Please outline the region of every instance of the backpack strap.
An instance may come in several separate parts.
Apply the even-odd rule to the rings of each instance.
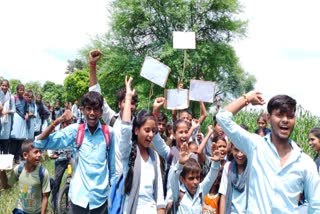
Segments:
[[[44,176],[45,172],[45,169],[42,164],[41,164],[39,168],[39,175],[41,187],[42,187],[43,183]],[[18,175],[17,173],[18,178],[19,178],[25,166],[25,162],[23,162],[19,164],[18,169]]]
[[[22,171],[23,171],[25,164],[25,162],[23,162],[19,164],[18,169],[18,174],[17,175],[19,179],[20,176]]]
[[[114,125],[114,124],[119,116],[120,115],[115,114],[111,119],[109,123],[109,126],[113,127]]]
[[[231,175],[230,174],[232,163],[232,161],[231,161],[228,167],[227,176]]]

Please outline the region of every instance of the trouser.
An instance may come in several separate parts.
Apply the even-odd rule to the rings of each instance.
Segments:
[[[51,204],[54,206],[52,207],[56,207],[57,203],[57,198],[61,182],[62,179],[66,168],[67,168],[68,162],[68,160],[56,160],[55,163],[55,180],[54,185],[51,192],[52,196],[52,199]]]
[[[103,205],[95,209],[89,210],[89,206],[88,204],[87,208],[84,208],[74,204],[71,201],[71,212],[69,213],[74,214],[103,214],[101,213],[106,214],[108,213],[108,205],[107,200]]]
[[[8,154],[9,150],[8,152],[8,147],[10,140],[8,139],[0,139],[0,154]]]
[[[8,149],[9,147],[9,153],[14,155],[14,159],[15,161],[19,161],[22,156],[21,155],[21,148],[22,142],[25,140],[21,139],[11,139],[9,143]]]

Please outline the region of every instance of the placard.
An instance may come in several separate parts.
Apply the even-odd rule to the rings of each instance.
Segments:
[[[185,109],[189,107],[189,96],[188,98],[189,92],[188,94],[188,89],[166,89],[164,93],[165,95],[165,102],[164,106],[166,109],[175,110]]]
[[[145,60],[141,69],[140,75],[150,81],[164,88],[166,84],[168,77],[168,76],[170,72],[170,68],[166,65],[151,57],[147,56],[146,55]]]
[[[174,32],[173,33],[173,48],[176,49],[195,49],[196,47],[196,41],[195,32],[182,32],[176,31]]]
[[[12,169],[13,165],[13,161],[14,155],[10,154],[0,154],[0,170],[7,170]]]
[[[213,103],[214,99],[215,91],[215,82],[199,80],[190,80],[189,98],[190,100],[208,102]]]

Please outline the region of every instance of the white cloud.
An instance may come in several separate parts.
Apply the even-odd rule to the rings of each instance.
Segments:
[[[0,24],[1,28],[0,43],[1,50],[0,55],[0,75],[8,79],[19,79],[23,82],[34,81],[38,80],[41,82],[48,80],[58,83],[62,83],[65,77],[64,73],[67,66],[67,60],[75,59],[79,50],[89,43],[91,37],[108,31],[107,16],[107,7],[108,1],[102,0],[88,1],[90,0],[70,0],[66,1],[62,0],[51,1],[35,0],[28,1],[20,0],[14,0],[12,1],[0,1]]]
[[[263,1],[248,0],[241,2],[244,6],[244,14],[241,15],[249,20],[248,29],[248,37],[244,40],[235,42],[234,46],[240,59],[240,63],[246,71],[255,75],[257,79],[256,89],[264,93],[267,100],[277,94],[288,94],[297,100],[305,109],[309,110],[314,114],[320,116],[320,112],[317,86],[319,81],[317,73],[320,69],[320,44],[318,40],[320,37],[320,32],[317,27],[320,16],[317,10],[320,6],[320,2],[315,0],[300,1],[293,1],[285,0],[279,1],[273,0]]]

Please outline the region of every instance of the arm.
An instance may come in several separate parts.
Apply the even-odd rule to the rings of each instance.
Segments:
[[[201,161],[205,162],[206,158],[205,154],[203,152],[204,149],[208,141],[208,140],[213,133],[213,129],[212,125],[209,125],[208,128],[208,132],[204,139],[201,142],[198,148],[198,153],[199,157],[201,160]]]
[[[90,73],[90,87],[95,85],[99,82],[97,80],[96,69],[96,64],[100,58],[101,58],[102,54],[100,50],[96,49],[89,52],[89,57]]]
[[[228,172],[231,162],[227,162],[224,166],[224,167],[220,183],[219,191],[218,191],[220,194],[219,211],[219,213],[225,213],[225,205],[227,189],[228,181]]]
[[[208,114],[206,110],[206,108],[204,102],[200,102],[200,115],[199,122],[201,125],[206,118]]]
[[[225,195],[220,194],[222,195],[220,195],[219,208],[219,213],[225,213]]]
[[[42,201],[41,210],[41,214],[46,214],[47,207],[48,203],[48,199],[49,193],[42,193]]]

